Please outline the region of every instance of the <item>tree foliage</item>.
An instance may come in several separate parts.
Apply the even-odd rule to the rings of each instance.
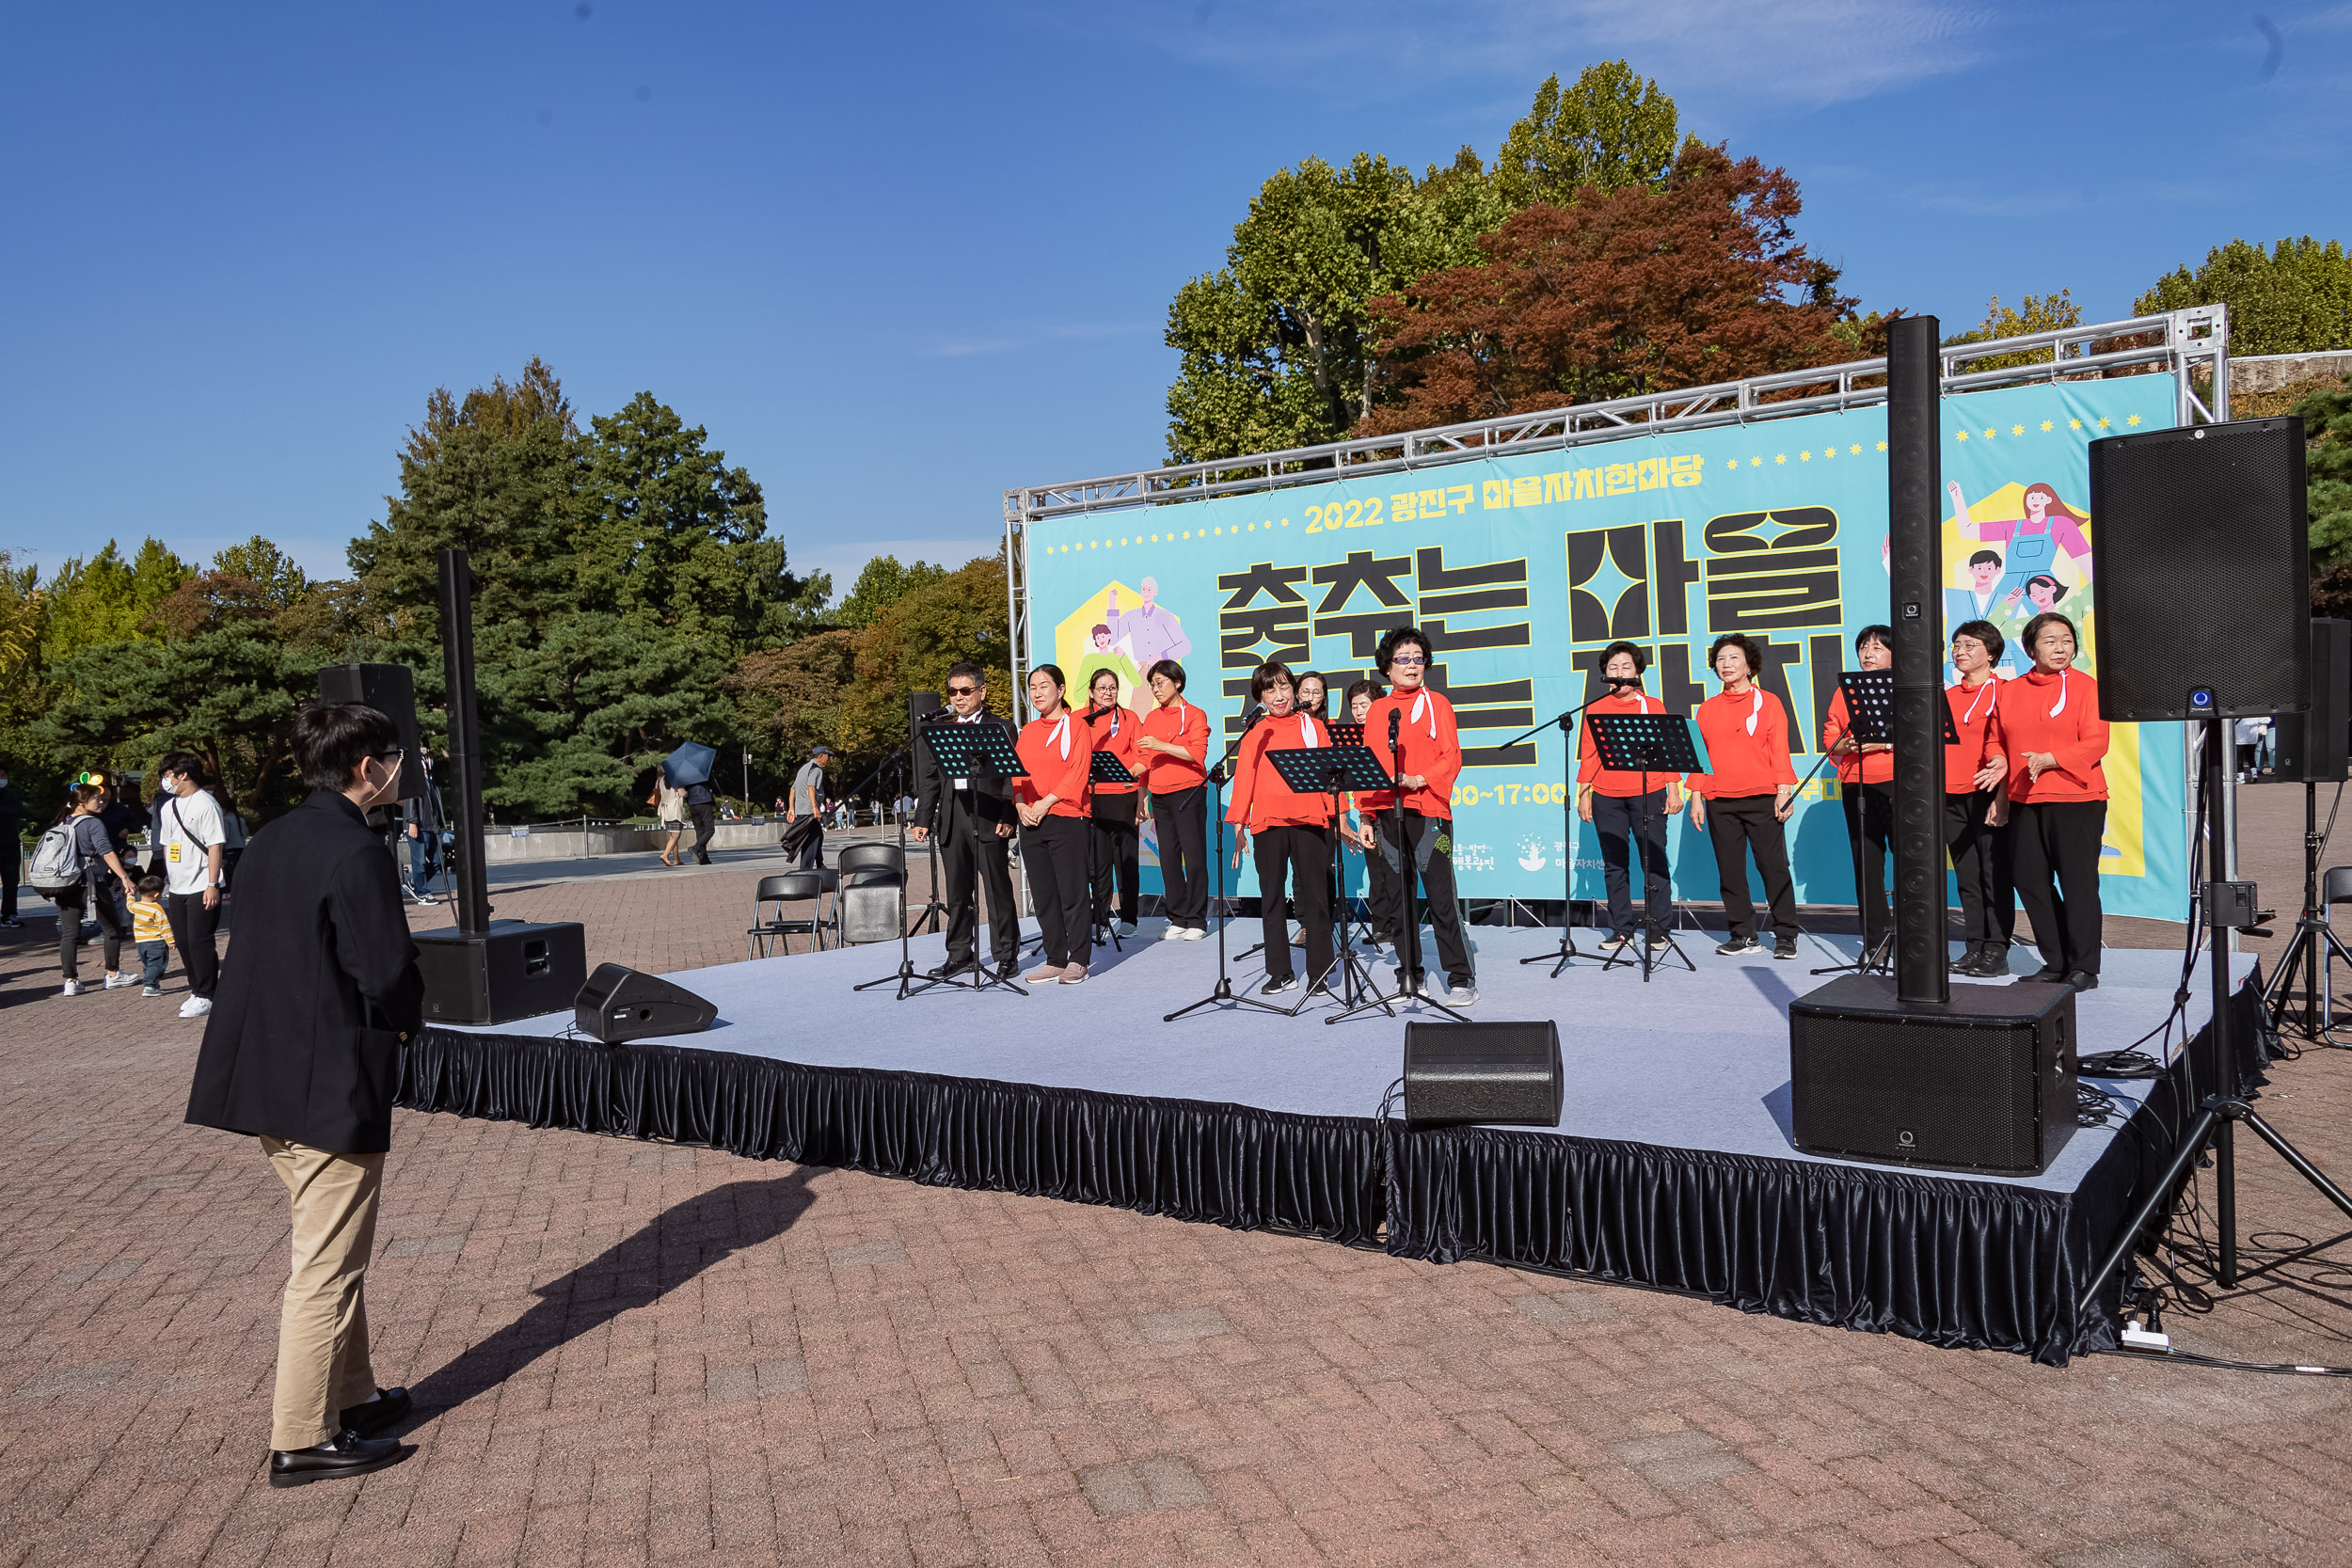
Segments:
[[[2238,238],[2212,249],[2194,273],[2185,265],[2163,277],[2135,302],[2136,312],[2146,314],[2217,303],[2229,306],[2232,352],[2243,355],[2303,353],[2352,348],[2352,260],[2340,241],[2321,242],[2308,235],[2298,239],[2279,239],[2269,250]]]
[[[1497,157],[1492,180],[1512,211],[1536,204],[1567,207],[1587,186],[1605,192],[1637,184],[1662,185],[1674,165],[1680,140],[1676,102],[1621,59],[1589,66],[1564,90],[1555,73],[1541,85],[1529,113],[1510,128]]]
[[[920,560],[902,565],[893,554],[880,554],[868,560],[847,596],[826,617],[835,627],[861,628],[869,625],[883,611],[910,591],[937,581],[947,576],[946,567]]]
[[[2352,375],[2338,388],[2312,392],[2298,401],[2291,411],[2303,420],[2308,445],[2307,468],[2309,533],[2313,571],[2324,572],[2352,568]]]
[[[132,559],[125,561],[113,539],[88,559],[70,558],[56,570],[42,594],[46,608],[40,652],[44,659],[54,664],[85,648],[154,637],[145,625],[160,602],[196,574],[193,568],[151,536]]]
[[[2026,295],[2019,309],[2007,308],[1997,294],[1989,300],[1984,318],[1968,331],[1945,338],[1946,346],[1997,341],[2079,326],[2083,320],[2082,307],[2073,299],[2070,289],[2061,288],[2058,293],[2039,296]],[[1967,361],[1966,370],[1972,372],[2051,362],[2050,352],[2043,350],[1984,356]]]
[[[1587,187],[1573,207],[1528,207],[1481,242],[1482,261],[1423,277],[1409,289],[1374,302],[1383,343],[1375,408],[1358,432],[1374,435],[1804,368],[1850,356],[1834,331],[1853,302],[1835,293],[1836,274],[1811,258],[1790,230],[1802,198],[1787,172],[1694,142],[1684,145],[1662,186],[1629,185],[1609,193]]]

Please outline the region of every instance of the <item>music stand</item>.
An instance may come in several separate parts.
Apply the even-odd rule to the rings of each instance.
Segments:
[[[946,780],[978,777],[1013,779],[1029,776],[1017,753],[1011,737],[996,722],[930,723],[923,727],[921,738],[930,746]],[[1015,982],[995,974],[979,957],[978,910],[975,910],[973,976],[969,986],[959,976],[941,981],[941,985],[977,991],[998,985],[1025,996],[1028,990]],[[1017,926],[1017,911],[1007,912],[1014,918]]]
[[[1234,992],[1227,968],[1225,928],[1232,917],[1229,906],[1216,921],[1218,949],[1216,984],[1209,995],[1164,1016],[1163,1022],[1170,1022],[1200,1008],[1226,1005],[1226,1011],[1244,1006],[1279,1013],[1286,1009],[1256,998]],[[1249,731],[1248,727],[1235,738],[1217,764],[1204,772],[1212,795],[1212,814],[1216,847],[1213,857],[1216,879],[1216,904],[1226,906],[1224,890],[1225,860],[1224,811],[1222,794],[1227,769]]]
[[[1091,784],[1136,784],[1138,780],[1113,752],[1096,749],[1090,752],[1089,774]],[[1094,946],[1112,945],[1115,951],[1123,952],[1123,946],[1118,938],[1115,922],[1106,918],[1095,924]],[[1102,874],[1092,852],[1098,842],[1094,832],[1089,801],[1089,829],[1090,851],[1089,898],[1091,907],[1096,879]],[[1116,870],[1114,866],[1112,877],[1112,895],[1116,896]]]
[[[1364,725],[1350,721],[1336,721],[1326,724],[1333,747],[1359,746],[1364,744]],[[1344,860],[1345,839],[1342,837],[1335,847],[1334,867],[1334,911],[1347,911],[1351,904],[1345,893]],[[1364,917],[1361,923],[1363,939],[1369,943],[1376,940],[1368,888]],[[1335,816],[1334,826],[1339,827],[1344,816]]]
[[[1648,777],[1653,772],[1682,774],[1701,770],[1687,718],[1677,713],[1591,714],[1585,720],[1604,768],[1612,771],[1635,772],[1642,776],[1641,808],[1637,831],[1639,843],[1646,843]],[[1639,963],[1646,984],[1657,967],[1656,947],[1645,931]],[[1696,966],[1677,942],[1670,917],[1663,944],[1694,974]],[[1631,964],[1620,946],[1606,956],[1603,971],[1622,963]],[[1648,871],[1637,844],[1629,868],[1643,869],[1646,902]],[[1671,909],[1671,882],[1667,888]]]
[[[1892,744],[1896,682],[1893,671],[1841,671],[1838,685],[1846,705],[1848,736],[1859,743]],[[1874,941],[1868,941],[1862,899],[1863,860],[1859,836],[1849,841],[1857,896],[1857,917],[1862,923],[1866,939],[1854,962],[1814,969],[1812,974],[1856,973],[1885,974],[1891,973],[1893,932],[1892,919]],[[1960,744],[1947,702],[1938,701],[1943,719],[1944,745]],[[1859,816],[1857,812],[1857,832],[1865,831]],[[1871,889],[1874,897],[1881,890]]]
[[[1332,797],[1336,825],[1342,791],[1390,789],[1394,784],[1370,749],[1359,743],[1343,746],[1270,750],[1263,753],[1294,794],[1327,793]],[[1367,999],[1379,1000],[1375,986],[1355,959],[1344,911],[1338,911],[1335,920],[1339,948],[1327,971],[1307,980],[1298,1002],[1287,1011],[1295,1017],[1320,985],[1325,985],[1333,970],[1338,970],[1343,983],[1336,995],[1343,1007],[1355,1007]],[[1379,1002],[1384,1010],[1394,1016],[1384,1000]]]

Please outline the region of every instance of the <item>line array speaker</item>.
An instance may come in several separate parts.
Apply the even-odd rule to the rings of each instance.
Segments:
[[[2276,752],[2271,782],[2325,784],[2344,781],[2352,766],[2352,621],[2321,618],[2311,620],[2310,684],[2308,712],[2279,714],[2273,727]]]
[[[2090,501],[2099,557],[2092,591],[2101,714],[2112,721],[2297,714],[2309,702],[2309,597],[2305,451],[2302,420],[2290,417],[2123,436],[2093,441],[2089,448]],[[2214,708],[2191,710],[2187,695],[2195,688],[2213,691]]]
[[[601,963],[577,992],[574,1017],[579,1031],[605,1044],[615,1044],[643,1037],[689,1034],[709,1029],[717,1015],[715,1005],[672,982],[616,963]]]
[[[2039,1174],[2047,1168],[2077,1127],[2074,991],[2065,985],[2021,982],[2006,986],[1955,985],[1947,1006],[1900,1002],[1892,984],[1880,976],[1851,974],[1820,988],[1790,1005],[1791,1130],[1794,1145],[1805,1153],[1877,1163],[2013,1175]]]
[[[1558,1127],[1564,1098],[1562,1057],[1556,1022],[1548,1021],[1519,1022],[1407,1022],[1405,1046],[1404,1098],[1407,1126],[1415,1129],[1489,1123]]]
[[[391,718],[404,751],[396,800],[406,800],[423,798],[425,786],[421,738],[416,710],[413,673],[405,664],[346,663],[322,667],[317,675],[320,699],[333,705],[359,705],[373,707]]]

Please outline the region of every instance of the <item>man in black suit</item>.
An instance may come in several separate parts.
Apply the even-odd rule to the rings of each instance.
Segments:
[[[199,1053],[186,1120],[255,1137],[292,1197],[293,1270],[282,1310],[268,1481],[275,1487],[358,1475],[399,1462],[413,1449],[376,1433],[396,1425],[411,1408],[407,1391],[374,1385],[362,1289],[371,1256],[401,1047],[421,1025],[422,986],[401,903],[399,876],[384,840],[364,815],[396,789],[403,752],[392,720],[372,707],[318,704],[296,716],[292,747],[310,798],[255,835],[238,869],[237,925]]]
[[[920,844],[936,832],[948,886],[947,963],[930,974],[943,979],[975,966],[977,913],[975,902],[976,884],[986,892],[993,968],[1000,976],[1010,980],[1018,967],[1020,934],[1008,856],[1016,823],[1009,781],[993,776],[948,777],[918,731],[914,744],[918,792],[910,835]],[[958,663],[949,670],[946,689],[948,708],[930,717],[926,725],[988,724],[997,726],[1010,745],[1015,734],[1008,721],[986,714],[984,673],[976,664]]]

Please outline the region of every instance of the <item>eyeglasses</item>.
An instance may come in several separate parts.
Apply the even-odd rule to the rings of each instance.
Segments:
[[[948,696],[955,697],[976,695],[980,689],[974,686],[956,687],[951,686],[946,689]]]
[[[1398,653],[1391,656],[1391,666],[1420,667],[1425,665],[1428,661],[1425,656],[1418,654]]]
[[[397,746],[373,754],[375,760],[397,759],[405,757],[405,747]]]

